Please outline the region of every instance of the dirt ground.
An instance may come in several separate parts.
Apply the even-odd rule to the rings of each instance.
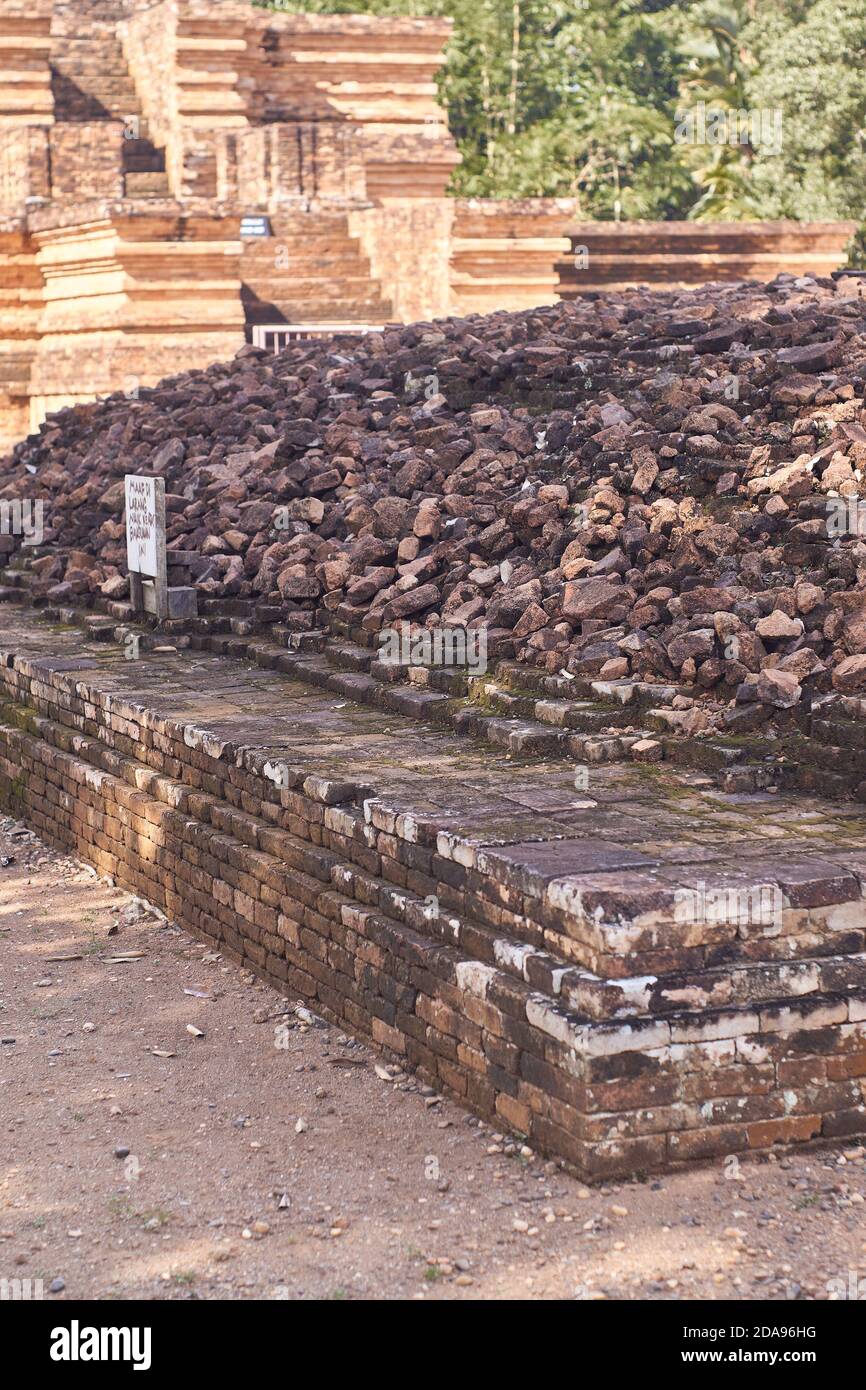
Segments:
[[[240,969],[75,861],[49,850],[22,825],[0,817],[0,1279],[43,1279],[46,1298],[126,1299],[770,1299],[866,1296],[866,1150],[854,1144],[779,1159],[726,1164],[592,1190],[414,1081]]]

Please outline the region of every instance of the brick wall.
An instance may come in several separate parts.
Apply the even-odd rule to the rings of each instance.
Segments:
[[[123,124],[116,121],[57,123],[51,129],[49,136],[52,174],[52,195],[56,198],[71,197],[82,199],[96,197],[121,198],[124,190],[122,166]]]
[[[50,195],[49,177],[48,132],[42,127],[0,127],[0,217],[7,215],[20,216],[29,199],[47,199]]]
[[[30,378],[38,337],[37,327],[42,305],[42,278],[36,265],[36,249],[21,218],[0,222],[0,319],[3,325],[3,335],[0,341],[0,454],[26,433],[29,417]]]
[[[781,272],[825,277],[845,264],[847,244],[857,227],[855,222],[815,222],[651,223],[593,223],[574,220],[565,221],[564,230],[571,240],[571,254],[557,262],[561,298],[572,298],[584,291],[644,284],[663,286],[703,284],[709,280],[771,280]]]
[[[244,207],[277,210],[283,202],[301,199],[333,199],[360,202],[367,196],[357,129],[345,122],[299,122],[272,123],[236,133],[226,138],[235,142],[237,167],[236,184],[232,192]]]
[[[0,10],[0,127],[28,125],[45,126],[51,125],[53,109],[49,60],[52,0],[4,0]]]
[[[156,710],[120,690],[117,671],[104,684],[85,670],[64,671],[64,661],[18,655],[6,640],[0,655],[5,706],[0,707],[0,802],[51,841],[77,853],[278,986],[307,1000],[328,1018],[399,1058],[440,1089],[593,1178],[629,1173],[788,1143],[841,1137],[866,1131],[866,991],[862,974],[828,956],[808,993],[789,936],[841,913],[833,929],[862,960],[865,873],[824,871],[790,891],[774,975],[753,946],[721,1007],[696,984],[670,974],[650,1008],[636,999],[645,978],[608,986],[573,962],[598,958],[598,945],[621,954],[629,886],[616,887],[619,921],[603,905],[582,916],[566,892],[531,891],[504,853],[475,851],[426,816],[397,811],[363,787],[290,765],[282,791],[265,776],[265,753]],[[680,951],[698,957],[694,931],[680,930]],[[653,935],[645,906],[630,936]],[[441,901],[443,914],[428,920],[424,905],[431,893]]]

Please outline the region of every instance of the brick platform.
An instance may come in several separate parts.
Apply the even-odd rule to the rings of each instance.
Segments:
[[[0,652],[0,801],[56,844],[69,848],[354,1034],[372,1041],[446,1092],[591,1177],[647,1171],[690,1160],[866,1132],[866,918],[863,808],[777,794],[725,794],[705,774],[631,765],[594,766],[587,790],[575,791],[573,766],[559,758],[517,762],[504,750],[375,710],[286,674],[298,663],[273,643],[249,644],[245,662],[188,648],[127,661],[121,647],[5,604]],[[779,909],[746,925],[735,913],[706,910],[717,894],[752,893],[759,884]]]

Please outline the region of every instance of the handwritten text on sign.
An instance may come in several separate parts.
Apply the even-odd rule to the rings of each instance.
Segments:
[[[127,553],[128,568],[132,572],[153,576],[157,574],[157,548],[158,544],[156,508],[156,479],[126,474],[125,483]]]

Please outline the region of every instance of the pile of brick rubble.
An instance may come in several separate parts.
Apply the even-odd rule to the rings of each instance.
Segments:
[[[0,499],[43,498],[46,529],[31,592],[51,603],[122,605],[126,595],[123,474],[153,471],[166,479],[169,548],[200,554],[199,593],[260,621],[279,621],[296,633],[330,624],[376,637],[395,625],[485,628],[491,651],[546,671],[680,684],[678,702],[695,730],[751,710],[751,725],[831,690],[866,694],[866,547],[858,532],[866,513],[866,303],[856,281],[780,278],[770,285],[711,285],[687,292],[630,291],[527,311],[395,327],[368,336],[296,344],[275,357],[248,346],[232,361],[173,378],[154,388],[62,411],[0,464]]]

